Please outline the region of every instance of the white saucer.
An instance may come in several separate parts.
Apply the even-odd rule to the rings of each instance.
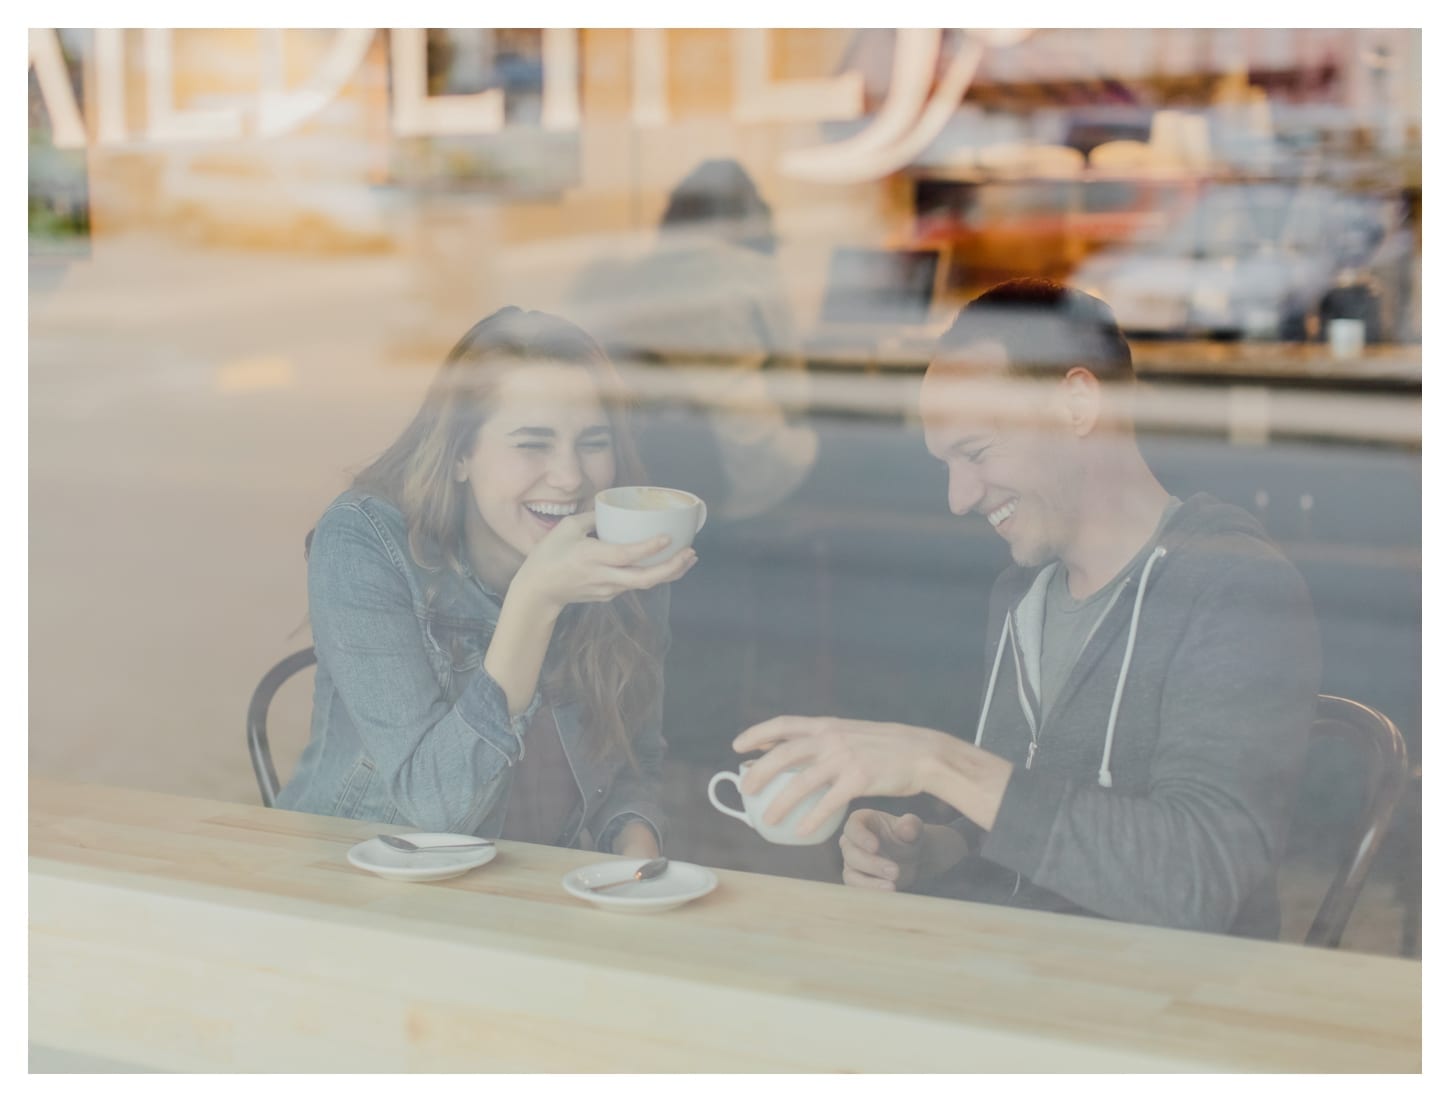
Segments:
[[[424,853],[408,853],[394,849],[375,837],[356,844],[349,850],[347,857],[351,865],[389,879],[418,882],[440,880],[456,876],[487,863],[497,855],[497,846],[490,844],[474,849],[446,850]],[[480,840],[468,835],[446,833],[417,832],[396,835],[420,846],[469,843]]]
[[[602,892],[590,890],[591,885],[598,885],[626,879],[646,862],[639,859],[620,859],[595,864],[570,871],[562,880],[565,890],[576,897],[609,911],[636,913],[654,913],[669,910],[707,894],[716,888],[719,880],[711,869],[684,862],[671,861],[663,875],[651,880],[625,885]]]

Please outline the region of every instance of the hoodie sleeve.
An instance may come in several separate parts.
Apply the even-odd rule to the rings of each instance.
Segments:
[[[1292,812],[1313,717],[1320,672],[1319,644],[1306,585],[1292,565],[1278,555],[1240,558],[1198,592],[1162,685],[1140,685],[1123,707],[1158,707],[1161,723],[1146,792],[1132,794],[1019,769],[1013,772],[993,828],[984,841],[982,856],[1097,914],[1122,920],[1214,932],[1229,931],[1247,895],[1273,874]]]

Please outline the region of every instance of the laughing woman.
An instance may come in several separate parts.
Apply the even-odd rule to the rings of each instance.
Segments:
[[[667,536],[629,546],[608,546],[592,536],[592,496],[609,485],[643,481],[625,422],[617,376],[605,353],[585,332],[559,318],[509,307],[479,322],[453,348],[408,429],[325,510],[309,543],[309,607],[318,662],[310,743],[277,805],[295,810],[646,857],[658,855],[663,824],[657,797],[663,746],[659,723],[669,587],[696,561],[688,548],[655,567],[635,565],[668,544]]]

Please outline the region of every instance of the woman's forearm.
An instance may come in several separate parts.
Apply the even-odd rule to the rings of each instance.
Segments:
[[[619,832],[613,843],[614,852],[625,856],[650,858],[659,856],[659,848],[653,831],[646,823],[635,820],[625,825]]]
[[[542,602],[533,600],[527,591],[511,590],[503,602],[498,622],[483,661],[484,669],[505,692],[510,714],[517,715],[526,709],[533,698],[558,615]]]

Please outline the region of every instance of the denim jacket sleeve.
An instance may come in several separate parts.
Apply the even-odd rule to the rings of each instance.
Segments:
[[[386,781],[391,799],[411,824],[421,829],[456,830],[479,818],[500,794],[508,768],[519,758],[521,742],[510,717],[505,693],[482,669],[476,671],[455,702],[451,704],[430,665],[400,550],[357,503],[339,503],[325,513],[316,529],[309,560],[309,602],[315,643],[320,660],[326,663],[368,755]]]
[[[634,745],[639,767],[638,772],[627,765],[622,769],[596,816],[598,829],[594,832],[600,851],[612,852],[612,845],[620,830],[631,821],[644,821],[652,830],[662,853],[664,849],[665,819],[659,796],[663,781],[663,759],[666,745],[662,730],[663,704],[663,682],[661,678],[660,690],[643,723]],[[669,586],[661,586],[644,594],[645,605],[660,635],[659,659],[662,664],[670,642],[668,620]]]

